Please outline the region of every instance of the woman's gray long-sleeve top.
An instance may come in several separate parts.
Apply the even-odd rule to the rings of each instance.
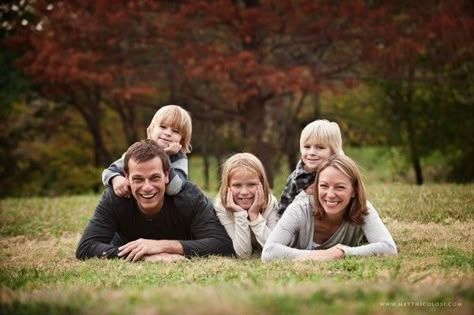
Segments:
[[[368,213],[365,217],[364,224],[360,225],[346,221],[343,222],[336,231],[326,242],[315,246],[313,240],[314,234],[313,197],[302,191],[287,208],[277,225],[272,231],[266,242],[262,252],[262,261],[267,262],[277,259],[288,258],[293,259],[316,249],[326,249],[339,244],[346,245],[345,252],[345,256],[354,255],[373,255],[384,254],[393,255],[397,253],[397,249],[394,241],[372,204],[368,202]],[[362,245],[364,242],[369,244]]]

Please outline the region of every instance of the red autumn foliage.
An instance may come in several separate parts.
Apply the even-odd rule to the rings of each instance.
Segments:
[[[467,1],[413,1],[387,0],[383,1],[275,0],[152,1],[148,0],[114,1],[100,0],[38,1],[32,3],[43,26],[42,32],[26,27],[10,40],[24,50],[19,62],[47,97],[72,104],[81,112],[94,134],[101,114],[101,103],[106,102],[124,117],[133,117],[133,106],[148,97],[155,97],[158,92],[158,82],[169,81],[168,86],[173,86],[173,81],[186,81],[189,88],[205,92],[202,101],[215,110],[212,115],[225,115],[242,123],[244,136],[250,136],[251,142],[247,149],[257,154],[271,172],[272,166],[272,152],[285,149],[279,140],[285,135],[298,136],[287,131],[295,129],[283,123],[278,130],[268,130],[264,122],[269,114],[269,102],[284,96],[305,93],[317,93],[326,89],[336,90],[338,84],[354,87],[361,78],[383,75],[395,77],[403,75],[400,65],[413,64],[424,58],[433,63],[457,58],[459,54],[472,55],[473,33],[472,5]],[[172,94],[188,93],[187,97],[195,97],[191,91],[177,88]],[[282,102],[271,102],[283,112],[289,111]],[[105,145],[96,138],[96,150]],[[212,111],[196,112],[201,118]],[[129,122],[123,130],[132,129]]]

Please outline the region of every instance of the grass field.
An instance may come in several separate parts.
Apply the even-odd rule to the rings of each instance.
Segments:
[[[404,183],[415,183],[415,177],[410,165],[405,156],[399,149],[392,147],[345,147],[344,152],[357,162],[362,172],[365,184],[392,183],[397,182]],[[446,179],[446,163],[438,153],[422,159],[423,175],[426,183],[431,183],[444,182]],[[202,172],[204,165],[202,157],[197,155],[191,154],[189,160],[189,175],[190,179],[204,189],[205,187],[204,177]],[[286,159],[282,159],[280,166],[275,175],[273,189],[277,198],[281,192],[291,171],[288,168]],[[212,158],[210,159],[209,184],[206,189],[210,191],[217,191],[219,183],[218,180],[219,176],[217,163],[216,159]]]
[[[474,228],[474,185],[429,185],[422,187],[398,184],[380,184],[368,186],[370,197],[392,234],[399,248],[399,255],[395,257],[360,257],[328,262],[292,262],[284,261],[262,264],[257,256],[246,259],[211,257],[173,263],[144,262],[132,264],[119,260],[99,260],[77,261],[74,254],[80,235],[97,202],[98,195],[91,195],[51,198],[1,199],[0,218],[0,314],[308,314],[323,313],[346,314],[472,314],[474,305],[473,252]]]

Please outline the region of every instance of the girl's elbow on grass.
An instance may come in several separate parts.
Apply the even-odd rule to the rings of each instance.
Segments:
[[[244,258],[248,257],[252,255],[252,249],[248,250],[237,247],[239,246],[234,246],[234,251],[237,257],[240,258]]]
[[[271,253],[272,249],[272,245],[268,245],[266,244],[263,249],[262,252],[261,256],[261,260],[263,263],[267,263],[271,261],[274,258],[272,254]]]

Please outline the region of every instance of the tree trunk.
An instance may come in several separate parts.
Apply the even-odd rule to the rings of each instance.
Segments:
[[[223,158],[222,153],[218,152],[217,152],[215,156],[216,160],[217,168],[216,179],[217,183],[220,183],[221,179],[222,170]],[[219,187],[218,185],[217,187]]]
[[[289,171],[288,175],[295,169],[298,162],[298,158],[299,154],[297,151],[293,150],[288,150],[287,154],[286,154],[288,161],[287,160]]]
[[[72,105],[77,109],[84,119],[86,123],[88,129],[91,135],[93,140],[94,162],[94,166],[99,167],[107,167],[111,161],[111,157],[105,145],[102,134],[101,125],[102,112],[100,109],[100,105],[96,104],[93,108],[89,108],[73,103]]]
[[[408,140],[409,152],[411,160],[412,165],[414,170],[416,183],[418,185],[422,185],[424,181],[422,171],[421,160],[418,148],[417,149],[416,137],[412,119],[409,115],[409,110],[405,111],[408,113],[405,119],[406,126],[408,135]]]
[[[265,100],[259,97],[255,97],[247,100],[243,107],[244,112],[248,118],[247,122],[244,126],[244,137],[249,140],[250,152],[254,153],[260,160],[264,166],[270,186],[273,187],[274,173],[274,164],[273,157],[276,150],[265,136]]]
[[[422,173],[421,161],[419,157],[415,156],[412,161],[415,173],[415,176],[417,185],[422,185],[424,182],[423,174]]]
[[[208,141],[205,140],[210,138],[209,137],[209,131],[208,124],[205,123],[202,129],[201,130],[204,141],[202,141],[201,146],[201,151],[203,159],[204,169],[203,167],[204,183],[204,188],[205,190],[209,190],[209,179],[210,161],[209,162],[210,157],[209,154]]]
[[[299,122],[298,117],[300,113],[304,103],[306,96],[305,92],[300,94],[295,96],[294,103],[290,105],[289,110],[287,116],[289,118],[284,118],[284,124],[286,125],[284,137],[284,142],[283,149],[285,150],[288,161],[288,174],[293,171],[296,167],[300,153],[299,145],[300,135],[302,130],[308,122],[303,123]],[[320,115],[320,111],[319,96],[317,96],[317,102],[314,103],[313,110],[313,115],[312,120],[316,119]]]
[[[419,151],[417,145],[417,141],[416,132],[414,127],[413,122],[412,112],[410,106],[412,106],[413,95],[414,89],[413,85],[414,81],[414,68],[410,67],[409,69],[407,91],[406,93],[404,110],[402,110],[402,114],[404,117],[405,122],[408,136],[408,143],[412,164],[415,174],[416,185],[423,185],[423,176],[422,172],[421,161]]]
[[[209,183],[210,177],[209,179],[210,161],[210,157],[208,153],[206,151],[204,154],[203,152],[203,157],[204,167],[203,171],[204,175],[204,188],[207,192],[209,190],[210,186],[210,181]]]
[[[131,107],[134,105],[126,104],[117,100],[116,106],[113,106],[113,110],[117,112],[121,120],[123,132],[125,136],[126,142],[129,146],[130,145],[139,140],[137,126],[135,108]],[[146,132],[145,135],[146,138]]]
[[[94,166],[99,167],[106,167],[110,164],[111,159],[110,155],[106,148],[105,143],[102,136],[100,123],[100,119],[96,115],[91,115],[87,121],[88,128],[93,138],[94,158]]]

